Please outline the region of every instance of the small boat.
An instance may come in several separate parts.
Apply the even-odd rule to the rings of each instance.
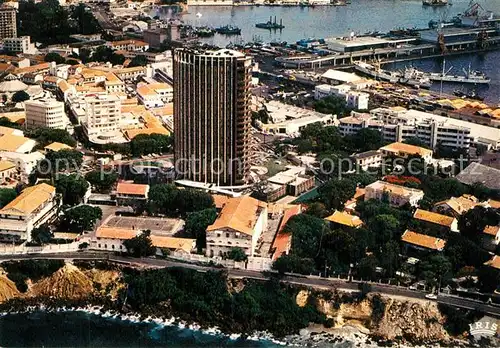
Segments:
[[[448,0],[422,0],[423,7],[424,6],[435,6],[433,7],[440,6],[444,6],[448,5]]]
[[[276,15],[274,18],[274,23],[272,20],[272,16],[271,16],[269,21],[264,23],[257,23],[255,26],[258,28],[262,29],[266,29],[270,30],[272,29],[276,30],[277,29],[282,29],[286,27],[282,24],[282,19],[280,19],[280,23],[277,23],[276,19]]]
[[[220,34],[227,35],[240,35],[241,33],[241,29],[235,26],[230,25],[227,25],[216,28],[215,27],[215,31]]]
[[[199,37],[210,37],[215,35],[215,30],[211,28],[207,27],[199,27],[194,30],[195,34]]]
[[[467,92],[462,91],[464,90],[456,90],[452,93],[456,96],[460,98],[464,98],[476,100],[481,101],[485,100],[484,99],[484,98],[478,95],[476,91],[474,90]]]

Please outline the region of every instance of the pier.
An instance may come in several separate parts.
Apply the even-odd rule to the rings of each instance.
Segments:
[[[436,58],[445,56],[469,54],[498,50],[500,49],[500,37],[496,37],[487,39],[483,48],[477,48],[477,41],[463,41],[450,43],[446,44],[446,50],[443,52],[439,45],[427,43],[402,47],[370,49],[345,53],[337,53],[325,56],[308,55],[292,56],[285,57],[285,56],[276,57],[275,60],[278,64],[286,68],[294,68],[298,69],[305,68],[320,68],[326,66],[348,66],[357,61],[389,63],[403,61],[410,61],[420,59]]]

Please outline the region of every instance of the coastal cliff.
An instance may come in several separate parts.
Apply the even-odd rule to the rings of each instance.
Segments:
[[[224,332],[240,332],[249,334],[254,331],[267,331],[278,337],[300,334],[309,340],[313,334],[315,339],[351,336],[360,339],[382,342],[401,342],[409,344],[456,343],[458,339],[466,339],[467,325],[478,317],[448,307],[446,314],[433,301],[398,298],[385,298],[377,294],[342,293],[337,291],[318,291],[300,287],[280,284],[277,280],[264,282],[241,279],[228,279],[223,272],[213,272],[201,273],[187,269],[137,270],[122,268],[111,264],[80,262],[75,264],[63,263],[55,266],[49,263],[38,266],[13,263],[4,264],[0,272],[0,312],[22,311],[34,306],[54,309],[65,307],[101,306],[105,310],[139,313],[143,317],[175,317],[188,322],[197,322],[203,326],[217,326]],[[462,318],[460,324],[453,322],[458,318]]]

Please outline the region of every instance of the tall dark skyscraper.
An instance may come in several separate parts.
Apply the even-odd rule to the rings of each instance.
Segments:
[[[175,158],[176,166],[185,179],[201,182],[212,183],[222,186],[237,185],[245,183],[250,168],[249,157],[249,145],[251,114],[250,109],[251,58],[237,51],[225,49],[214,51],[195,51],[187,49],[176,49],[174,53],[174,122]]]

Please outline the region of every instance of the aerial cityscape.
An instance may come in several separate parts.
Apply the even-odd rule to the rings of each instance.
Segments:
[[[5,0],[0,6],[0,347],[7,347],[461,347],[500,347],[500,0]]]

